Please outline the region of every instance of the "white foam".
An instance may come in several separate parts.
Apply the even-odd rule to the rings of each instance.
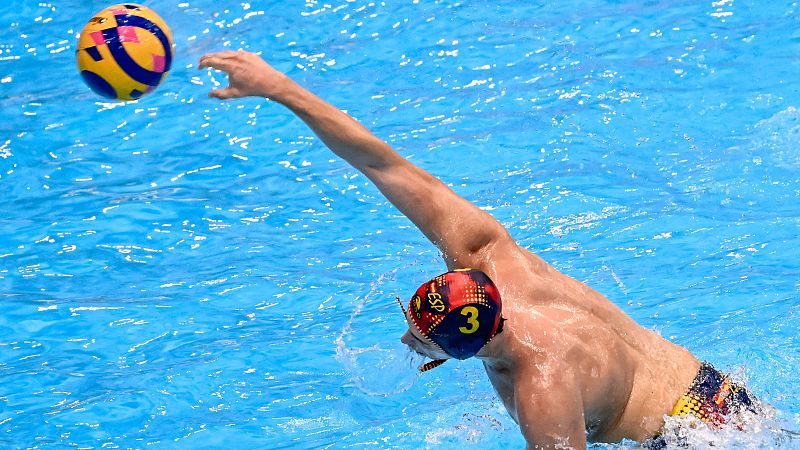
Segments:
[[[683,448],[716,450],[725,449],[791,449],[800,448],[800,442],[796,433],[783,429],[784,424],[779,423],[771,409],[766,406],[766,413],[759,415],[746,412],[738,415],[720,428],[712,428],[692,416],[678,417],[670,417],[666,419],[663,435],[667,443],[667,448]]]
[[[757,123],[754,127],[753,143],[755,147],[761,150],[767,150],[761,154],[766,163],[770,161],[779,166],[794,168],[800,167],[800,148],[797,144],[800,140],[800,110],[794,107],[790,107],[775,114],[771,117]]]

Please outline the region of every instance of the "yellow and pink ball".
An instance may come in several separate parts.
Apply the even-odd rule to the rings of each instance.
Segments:
[[[88,23],[80,34],[77,53],[77,62],[81,75],[88,86],[96,93],[106,98],[120,100],[135,100],[154,91],[166,77],[173,61],[174,47],[171,33],[165,22],[152,10],[144,6],[135,4],[119,4],[107,8],[96,14]]]

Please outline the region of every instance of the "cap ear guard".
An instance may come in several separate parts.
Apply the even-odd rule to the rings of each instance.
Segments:
[[[443,364],[448,360],[444,359],[438,359],[421,365],[418,369],[421,372],[425,372],[432,369],[437,367]]]
[[[419,372],[425,372],[432,369],[437,367],[445,363],[447,359],[438,359],[423,364],[418,367]],[[408,318],[406,310],[399,296],[395,296],[398,303],[405,317],[408,323]],[[432,343],[438,347],[438,345],[432,342]]]

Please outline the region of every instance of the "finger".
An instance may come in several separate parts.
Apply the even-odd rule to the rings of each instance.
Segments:
[[[233,69],[233,63],[227,60],[222,60],[218,58],[211,58],[204,61],[200,64],[199,68],[210,68],[228,73]]]
[[[201,59],[208,57],[218,57],[223,58],[233,56],[235,56],[237,52],[231,51],[232,50],[227,50],[225,51],[217,52],[213,52],[205,54]]]
[[[209,61],[213,56],[210,54],[202,56],[199,60],[198,65],[198,69],[201,69],[209,67]]]
[[[209,91],[209,97],[224,100],[233,98],[237,97],[236,92],[233,88],[229,87],[224,88],[216,90]]]
[[[198,68],[201,69],[210,67],[212,68],[216,68],[216,64],[220,59],[217,54],[208,54],[201,57],[199,61]]]
[[[214,68],[220,70],[226,70],[220,66],[231,59],[231,58],[236,56],[235,52],[226,51],[228,52],[209,53],[200,58],[198,68],[202,69],[208,67]]]

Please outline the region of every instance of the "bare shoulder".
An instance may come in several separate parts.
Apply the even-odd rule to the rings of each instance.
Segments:
[[[475,255],[473,264],[494,278],[499,278],[495,282],[506,280],[507,283],[517,285],[546,284],[547,280],[541,277],[556,271],[545,260],[533,252],[519,245],[510,234],[506,233],[495,237],[495,239],[484,246]]]

